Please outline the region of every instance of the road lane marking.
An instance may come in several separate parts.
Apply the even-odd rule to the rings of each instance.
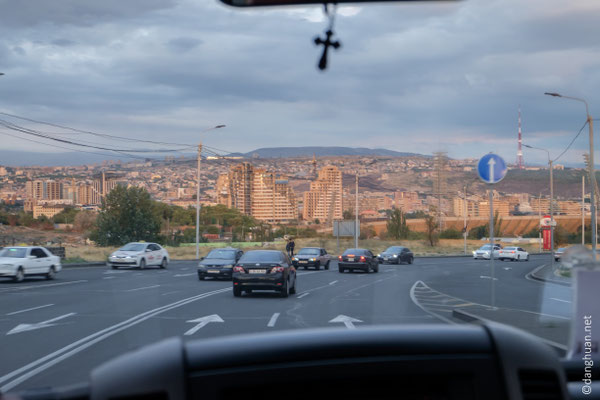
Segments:
[[[88,282],[88,280],[76,280],[78,281],[73,281],[57,283],[49,284],[44,284],[28,286],[24,286],[5,288],[0,289],[0,291],[5,292],[24,290],[40,288],[52,287],[59,286],[68,285],[72,284]]]
[[[310,292],[306,292],[296,297],[299,299],[302,298],[308,295],[309,293]]]
[[[565,300],[557,298],[551,298],[549,299],[553,300],[566,303],[571,303],[571,301],[567,300]]]
[[[172,276],[174,277],[183,277],[196,275],[196,273],[187,273],[185,274],[176,274]]]
[[[214,295],[226,292],[230,292],[231,288],[224,288],[180,300],[173,303],[144,312],[133,317],[87,336],[39,359],[0,377],[0,383],[8,382],[4,386],[0,387],[0,391],[7,392],[23,382],[57,364],[62,361],[71,357],[99,342],[119,332],[129,328],[165,312]]]
[[[131,292],[141,290],[149,289],[153,288],[160,287],[160,285],[151,285],[153,286],[142,287],[133,289],[125,290],[125,292]]]
[[[176,293],[181,292],[178,290],[174,291],[172,291],[161,294],[161,296],[163,296]]]
[[[330,282],[329,285],[333,285],[339,281],[337,280]]]
[[[104,280],[109,279],[113,279],[116,277],[112,276],[107,276],[109,277],[103,277],[103,279],[106,279]]]
[[[495,281],[499,280],[498,279],[498,278],[493,277],[495,278],[493,278],[489,276],[481,275],[480,274],[480,278],[483,279],[491,279]]]
[[[270,319],[267,325],[267,327],[274,327],[278,318],[280,315],[280,313],[274,313]]]
[[[197,325],[185,332],[184,335],[192,335],[200,329],[212,322],[217,322],[222,323],[226,322],[218,315],[214,314],[209,316],[201,317],[196,319],[185,321],[191,323],[197,323]]]
[[[8,316],[22,313],[26,312],[43,308],[55,305],[53,304],[48,304],[40,306],[39,306],[26,309],[13,312],[5,314]]]
[[[331,323],[344,323],[347,329],[356,329],[356,328],[353,323],[359,322],[363,322],[362,320],[356,319],[355,318],[344,315],[339,315],[333,319],[328,322]]]
[[[15,334],[24,332],[34,330],[40,329],[56,325],[54,322],[64,319],[76,314],[76,313],[72,312],[61,316],[37,323],[29,324],[20,324],[5,334],[8,335]]]

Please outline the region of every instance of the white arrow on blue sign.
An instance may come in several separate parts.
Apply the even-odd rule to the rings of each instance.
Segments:
[[[506,176],[507,170],[506,164],[504,160],[499,156],[493,153],[489,153],[484,156],[479,160],[477,169],[480,179],[487,183],[493,184],[499,182]]]

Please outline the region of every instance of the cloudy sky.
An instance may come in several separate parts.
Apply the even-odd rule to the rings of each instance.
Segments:
[[[247,151],[261,147],[314,145],[379,147],[428,154],[443,149],[452,157],[478,157],[493,150],[512,162],[516,159],[517,107],[522,108],[524,143],[551,149],[553,157],[558,156],[585,122],[585,107],[577,102],[542,95],[547,90],[588,99],[591,114],[600,117],[600,2],[596,0],[466,0],[456,3],[379,4],[339,7],[334,30],[344,47],[330,55],[330,67],[324,74],[315,68],[321,51],[312,44],[313,37],[323,32],[327,24],[320,6],[237,10],[215,0],[0,0],[0,73],[0,111],[102,133],[170,142],[197,143],[200,131],[220,123],[228,127],[202,135],[205,144],[229,151]],[[1,149],[56,150],[2,134],[8,130],[0,128]],[[588,144],[587,128],[559,162],[579,163]],[[546,158],[545,153],[525,150],[526,163],[542,163]]]

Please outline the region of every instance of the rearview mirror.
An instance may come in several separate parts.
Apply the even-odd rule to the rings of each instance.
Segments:
[[[458,1],[456,0],[376,0],[378,1],[370,0],[338,0],[334,2],[326,0],[325,1],[313,0],[221,0],[221,2],[230,6],[241,7],[273,6],[300,5],[309,5],[318,4],[320,5],[325,3],[332,4],[366,3],[398,2],[405,2],[434,1]]]
[[[26,258],[31,259],[35,259],[38,257],[34,255],[30,255]]]

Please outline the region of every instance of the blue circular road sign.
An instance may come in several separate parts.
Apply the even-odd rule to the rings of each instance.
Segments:
[[[492,184],[500,182],[506,175],[507,171],[507,167],[505,161],[499,156],[493,153],[489,153],[484,156],[479,160],[477,169],[480,179],[485,182]]]

